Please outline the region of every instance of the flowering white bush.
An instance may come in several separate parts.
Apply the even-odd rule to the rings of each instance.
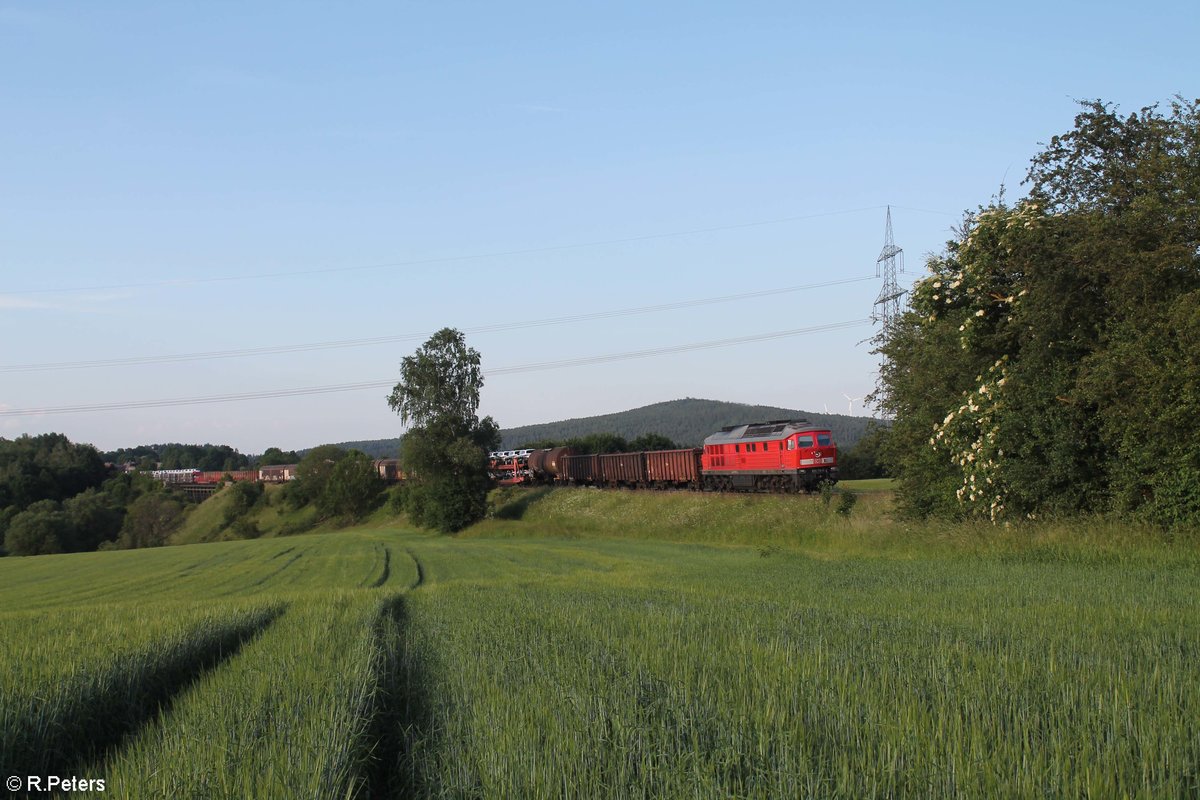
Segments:
[[[963,404],[948,413],[941,423],[935,423],[928,443],[937,450],[949,455],[950,462],[962,471],[962,485],[956,490],[957,500],[974,514],[998,521],[1005,513],[1004,452],[998,441],[1000,430],[1000,411],[1003,406],[1003,388],[1007,382],[1007,356],[995,362],[984,375],[978,376],[980,384],[975,390],[965,394]]]
[[[928,444],[940,453],[944,453],[962,473],[962,482],[956,493],[958,501],[975,514],[997,521],[1005,515],[1006,502],[1001,427],[1005,422],[1003,400],[1008,379],[1009,353],[1004,351],[1005,334],[1027,289],[1020,285],[1023,276],[1014,251],[1014,237],[1023,236],[1037,225],[1041,215],[1037,203],[1025,200],[1012,209],[994,207],[981,211],[973,220],[967,237],[951,246],[951,257],[929,260],[930,275],[914,284],[910,301],[924,328],[956,323],[962,351],[978,351],[979,358],[999,357],[977,377],[973,388],[963,392],[961,404],[934,426]]]

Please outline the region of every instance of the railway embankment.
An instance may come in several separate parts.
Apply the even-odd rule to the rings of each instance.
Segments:
[[[1148,524],[1098,516],[1029,520],[1006,526],[980,521],[910,520],[897,513],[888,484],[876,481],[840,483],[838,492],[822,495],[719,494],[690,492],[612,491],[581,488],[506,488],[492,492],[490,518],[459,534],[465,537],[511,537],[544,536],[573,539],[600,538],[645,539],[713,545],[754,546],[769,554],[777,549],[799,550],[815,556],[842,557],[996,556],[1020,562],[1134,562],[1146,560],[1200,564],[1200,536],[1179,536]]]

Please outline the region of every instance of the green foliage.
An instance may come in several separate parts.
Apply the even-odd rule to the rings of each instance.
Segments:
[[[12,519],[20,512],[15,506],[8,506],[10,507],[0,508],[0,556],[6,555],[7,551],[3,544],[7,531]]]
[[[389,405],[401,418],[401,422],[419,427],[450,418],[467,425],[475,423],[483,380],[479,353],[466,345],[464,336],[457,330],[446,328],[436,333],[412,355],[404,358],[401,365],[401,379],[389,396]]]
[[[1188,465],[1179,470],[1169,471],[1160,471],[1151,487],[1153,502],[1147,504],[1144,513],[1146,517],[1165,527],[1172,528],[1195,524],[1196,520],[1200,520],[1200,467]]]
[[[854,491],[844,490],[839,493],[839,501],[836,509],[836,513],[844,517],[850,516],[858,500],[858,496]]]
[[[266,449],[262,455],[256,460],[257,466],[261,467],[266,466],[298,464],[301,458],[295,451],[283,451],[279,448],[275,447],[271,447]]]
[[[579,454],[599,454],[681,449],[677,444],[670,439],[657,433],[643,434],[628,442],[623,436],[609,432],[597,432],[585,435],[563,439],[544,439],[522,444],[520,448],[543,449],[561,447],[571,447]]]
[[[498,446],[500,439],[497,425],[489,416],[480,421],[476,414],[483,382],[479,352],[466,346],[462,333],[448,328],[435,333],[414,355],[403,358],[400,378],[389,398],[389,406],[412,426],[403,441],[403,464],[413,483],[406,509],[412,523],[446,532],[456,531],[486,515],[486,497],[490,484],[487,471],[487,453]]]
[[[1176,102],[1167,116],[1151,108],[1122,118],[1101,102],[1087,102],[1070,133],[1054,137],[1029,170],[1030,196],[1011,207],[997,203],[966,219],[961,237],[928,263],[931,274],[913,287],[910,309],[879,344],[885,358],[880,402],[896,421],[883,453],[899,480],[903,507],[918,515],[977,516],[997,520],[1034,514],[1129,511],[1176,523],[1199,517],[1181,515],[1175,478],[1198,464],[1194,443],[1200,435],[1200,221],[1200,184],[1195,166],[1200,155],[1200,114],[1196,103]]]
[[[630,452],[633,448],[624,438],[616,434],[600,432],[566,440],[562,446],[572,446],[577,452],[585,454],[600,454]]]
[[[233,527],[262,500],[264,496],[264,485],[258,482],[240,481],[231,483],[227,490],[226,505],[223,517],[223,527]],[[240,534],[253,529],[253,524],[249,523],[241,526],[238,532]],[[254,536],[258,536],[255,528]]]
[[[412,475],[405,500],[405,513],[414,524],[446,532],[456,531],[484,517],[487,509],[487,492],[492,487],[487,472],[487,453],[496,447],[498,437],[496,428],[490,417],[471,425],[452,417],[446,417],[426,426],[411,429],[405,437],[404,462],[406,472]]]
[[[665,450],[671,450],[682,449],[674,441],[667,437],[657,433],[648,433],[638,436],[629,442],[629,451],[635,452],[642,451]]]
[[[307,453],[297,466],[296,479],[287,483],[287,499],[295,508],[310,502],[315,503],[323,492],[336,464],[349,454],[337,445],[327,444],[314,448]]]
[[[282,492],[282,500],[286,506],[296,510],[311,502],[321,518],[341,517],[355,519],[365,515],[377,505],[383,486],[369,456],[357,451],[346,451],[336,445],[322,445],[307,452],[297,467],[297,478],[284,485]]]
[[[63,502],[62,506],[72,530],[72,551],[87,551],[96,549],[101,543],[115,539],[122,527],[125,511],[108,492],[90,489]]]
[[[120,534],[116,542],[118,547],[127,549],[159,546],[166,544],[168,536],[182,523],[184,515],[183,505],[177,500],[164,493],[150,493],[141,496],[129,506]]]
[[[6,516],[8,520],[4,534],[5,549],[12,555],[37,555],[94,550],[100,543],[114,539],[122,525],[123,509],[116,505],[108,494],[92,489],[88,490],[60,504],[53,500],[40,500],[18,513],[14,506]]]
[[[250,466],[249,457],[226,445],[168,443],[125,448],[104,453],[104,459],[114,463],[136,462],[139,469],[182,469],[193,468],[204,471],[226,471],[246,469]]]
[[[889,428],[882,425],[872,425],[866,434],[851,448],[838,450],[838,464],[839,480],[855,480],[872,479],[888,477],[883,455]]]
[[[37,501],[46,499],[61,501],[93,487],[99,487],[108,474],[99,453],[91,445],[73,444],[62,434],[51,433],[37,436],[21,436],[14,440],[0,438],[0,508],[12,506],[22,510]]]
[[[162,484],[145,474],[137,472],[131,473],[120,473],[110,478],[103,483],[101,488],[104,493],[110,497],[113,504],[119,508],[125,508],[143,494],[164,490]]]
[[[27,509],[17,514],[9,524],[4,543],[9,555],[18,556],[43,555],[67,552],[72,549],[73,531],[68,514],[58,509],[58,504],[51,500],[43,500],[30,505]]]
[[[385,485],[374,467],[372,459],[360,452],[351,452],[335,464],[324,487],[316,502],[319,514],[324,517],[339,517],[353,520],[363,517],[377,506]]]

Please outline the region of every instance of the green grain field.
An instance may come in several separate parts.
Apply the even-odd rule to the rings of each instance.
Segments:
[[[438,537],[389,524],[332,533],[130,551],[0,560],[0,773],[105,778],[107,797],[617,797],[1200,797],[1200,548],[1194,543],[1081,523],[1018,531],[907,527],[886,517],[886,496],[868,492],[849,516],[817,499],[559,491],[500,493],[491,520],[458,537]]]

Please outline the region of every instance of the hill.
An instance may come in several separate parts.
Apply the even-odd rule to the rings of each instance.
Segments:
[[[548,439],[561,440],[598,433],[615,433],[629,440],[648,433],[659,433],[684,446],[699,446],[705,437],[725,426],[755,421],[804,418],[816,424],[828,426],[839,446],[847,450],[865,435],[869,425],[879,421],[866,417],[819,413],[775,407],[690,398],[652,404],[621,412],[511,428],[502,431],[502,447],[506,449],[518,448],[529,443]],[[340,447],[358,449],[376,458],[392,458],[398,454],[399,438],[339,443]]]

